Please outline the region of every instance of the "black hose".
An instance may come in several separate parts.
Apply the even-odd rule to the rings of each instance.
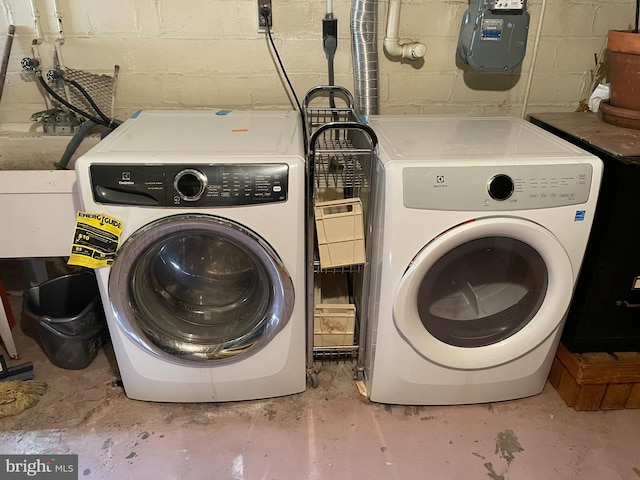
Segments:
[[[48,85],[39,72],[36,73],[38,79],[40,83],[43,87],[52,97],[65,106],[73,111],[90,120],[97,124],[102,125],[108,128],[112,128],[111,125],[112,121],[105,121],[87,113],[76,107],[64,99],[59,95]]]
[[[110,119],[104,114],[91,97],[88,93],[77,81],[64,79],[62,80],[66,81],[76,88],[84,97],[99,116],[106,122],[110,122]]]
[[[639,31],[640,11],[640,0],[636,0],[636,8],[635,23],[635,27],[633,33],[638,33]]]
[[[63,154],[58,162],[53,165],[59,170],[66,170],[71,158],[84,139],[90,132],[95,127],[99,124],[91,120],[85,120],[69,142]]]

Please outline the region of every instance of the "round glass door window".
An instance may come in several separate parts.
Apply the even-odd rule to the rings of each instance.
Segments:
[[[278,257],[269,245],[254,233],[240,225],[217,217],[202,215],[178,215],[153,222],[131,236],[123,246],[115,260],[109,280],[110,296],[122,328],[140,345],[158,355],[167,356],[174,360],[209,364],[237,359],[255,352],[270,340],[287,322],[292,312],[294,296],[292,281]]]
[[[432,336],[447,344],[462,347],[478,347],[493,344],[511,336],[529,323],[539,310],[547,294],[548,274],[544,260],[536,250],[526,243],[514,238],[496,236],[471,240],[456,247],[437,260],[425,274],[418,288],[417,303],[418,316],[423,325]]]

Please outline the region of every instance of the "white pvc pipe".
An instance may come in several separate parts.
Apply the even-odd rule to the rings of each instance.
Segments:
[[[60,43],[64,43],[64,34],[62,24],[62,15],[57,3],[57,0],[53,0],[54,12],[54,13],[56,20],[58,31],[58,36],[60,40]]]
[[[400,44],[398,31],[399,27],[401,0],[389,0],[386,33],[383,45],[387,54],[393,57],[400,57],[411,60],[415,60],[422,57],[426,54],[426,46],[422,43],[410,41],[404,44]]]
[[[333,1],[331,0],[326,0],[326,14],[328,15],[332,15],[333,13]]]
[[[526,111],[528,104],[534,70],[541,34],[543,22],[546,6],[546,0],[542,0],[540,16],[537,28],[534,44],[532,55],[532,60],[527,81],[523,102],[522,110],[520,116],[524,119],[526,115]]]
[[[35,0],[30,1],[31,5],[32,15],[33,16],[35,32],[35,39],[39,45],[42,41],[43,36],[39,20],[40,14],[37,9],[35,2]]]
[[[61,69],[61,70],[65,70],[65,65],[63,59],[62,50],[62,46],[65,41],[64,33],[62,23],[62,15],[57,3],[57,0],[53,0],[54,14],[56,19],[56,23],[58,32],[58,37],[54,43],[55,53],[57,61],[57,67]],[[71,102],[71,94],[69,86],[66,81],[65,83],[64,81],[63,86],[67,102]]]
[[[30,0],[30,4],[34,23],[35,37],[32,42],[31,49],[33,58],[38,62],[38,69],[42,68],[42,64],[39,51],[39,47],[42,43],[43,39],[43,36],[40,23],[40,14],[37,8],[35,0]],[[48,95],[43,94],[45,105],[48,111],[51,107]]]
[[[58,32],[58,37],[54,43],[56,55],[57,55],[58,65],[61,69],[64,69],[64,62],[63,62],[61,45],[64,44],[65,40],[63,28],[62,23],[62,15],[57,3],[57,0],[53,0],[54,14],[56,21],[57,28]]]

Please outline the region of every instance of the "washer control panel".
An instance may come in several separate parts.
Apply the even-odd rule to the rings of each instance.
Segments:
[[[407,167],[403,169],[403,199],[405,207],[449,211],[500,211],[545,208],[583,204],[589,199],[593,170],[592,166],[587,163],[570,164],[528,165],[461,167],[448,166],[442,167]]]
[[[98,203],[126,205],[176,207],[212,207],[250,205],[286,201],[288,194],[288,164],[270,163],[268,164],[212,164],[194,165],[174,164],[156,165],[94,164],[90,166],[90,175],[94,200]]]

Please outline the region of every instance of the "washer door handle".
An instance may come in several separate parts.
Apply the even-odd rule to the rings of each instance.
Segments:
[[[133,206],[137,205],[144,206],[157,206],[161,204],[154,198],[143,193],[125,192],[115,190],[101,186],[95,186],[95,193],[97,198],[100,203],[105,203],[123,205],[129,205]]]

